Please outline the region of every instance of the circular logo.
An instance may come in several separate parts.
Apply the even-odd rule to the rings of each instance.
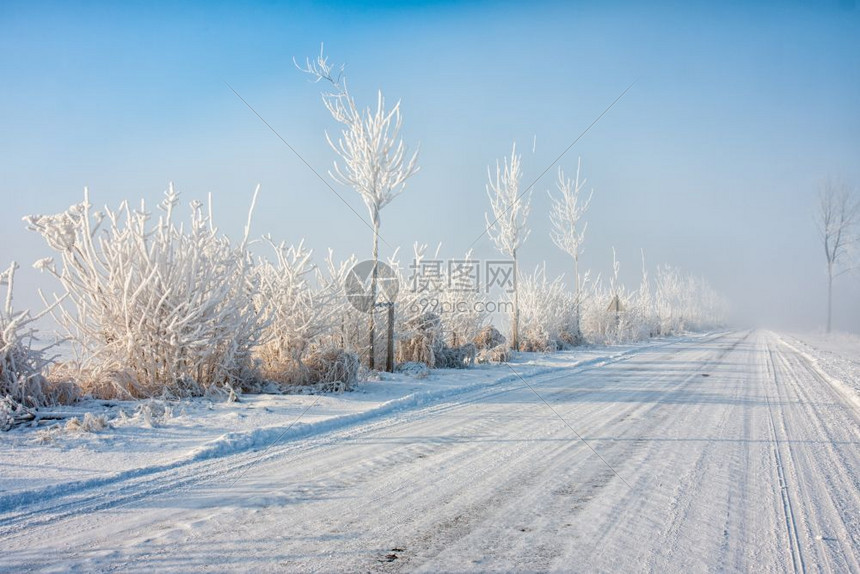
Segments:
[[[358,310],[365,313],[370,313],[374,305],[378,306],[393,303],[398,292],[399,284],[395,271],[388,265],[382,262],[376,262],[376,294],[374,302],[373,289],[374,261],[366,260],[358,263],[349,270],[344,281],[344,287],[348,301]]]

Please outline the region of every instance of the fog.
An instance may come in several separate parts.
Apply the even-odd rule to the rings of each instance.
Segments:
[[[37,289],[54,290],[58,285],[29,266],[51,252],[20,220],[25,214],[58,212],[81,199],[86,185],[96,205],[145,199],[153,208],[171,180],[187,201],[212,194],[216,224],[232,237],[240,235],[255,185],[262,184],[252,231],[292,243],[303,240],[321,256],[331,247],[338,258],[370,256],[370,231],[337,194],[365,217],[366,211],[354,191],[331,182],[326,173],[335,157],[323,134],[338,130],[321,103],[320,92],[292,63],[317,54],[323,41],[331,61],[344,62],[351,89],[360,103],[373,104],[379,88],[389,101],[402,100],[405,142],[420,149],[420,171],[382,215],[383,256],[399,245],[408,259],[413,242],[441,244],[443,256],[458,257],[471,247],[478,258],[498,257],[484,231],[487,167],[507,155],[514,140],[523,154],[526,185],[534,182],[530,237],[521,251],[521,269],[528,271],[545,260],[550,275],[570,272],[570,260],[550,242],[547,190],[553,189],[558,165],[572,176],[579,157],[593,195],[582,267],[606,275],[616,248],[626,285],[638,286],[643,252],[648,268],[667,263],[704,277],[729,300],[734,325],[819,330],[825,322],[826,264],[815,224],[816,192],[826,176],[838,178],[860,190],[860,13],[853,2],[758,7],[663,4],[646,10],[637,4],[493,3],[424,2],[368,6],[362,3],[223,6],[190,5],[180,10],[155,3],[130,7],[5,2],[0,9],[0,99],[4,123],[0,135],[0,264],[22,263],[15,299],[19,306],[39,307]],[[838,277],[834,293],[834,329],[860,332],[860,272]],[[302,157],[298,157],[231,91],[231,86]]]

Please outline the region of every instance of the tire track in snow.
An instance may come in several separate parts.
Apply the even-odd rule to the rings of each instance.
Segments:
[[[596,389],[581,389],[588,382],[579,380],[576,389],[563,389],[545,396],[549,401],[557,394],[567,394],[575,402],[584,395],[603,395],[599,408],[593,408],[583,417],[578,418],[578,424],[588,429],[588,440],[601,441],[597,436],[608,427],[615,428],[632,414],[639,414],[631,424],[645,424],[646,428],[637,427],[633,429],[639,434],[644,430],[646,434],[664,424],[670,413],[655,417],[653,413],[665,407],[665,398],[682,391],[699,378],[700,374],[698,369],[678,383],[676,372],[662,373],[635,384],[643,386],[638,390],[631,390],[623,384],[625,401],[619,402],[607,399],[607,388]],[[573,489],[582,495],[577,498],[570,514],[565,519],[573,521],[578,514],[587,508],[590,502],[597,499],[613,475],[600,477],[600,468],[583,467],[576,470],[587,470],[589,474],[579,480],[580,487]],[[611,448],[604,452],[612,463],[620,468],[643,465],[645,461],[639,460],[637,454],[646,445],[640,441],[613,442]],[[627,509],[633,495],[642,493],[625,489],[617,497],[616,513]],[[700,365],[699,369],[707,368],[722,360],[731,349],[721,349],[716,357]],[[706,356],[715,354],[713,350],[700,351],[695,348],[685,348],[686,353],[693,352]],[[658,383],[671,383],[671,388],[664,390],[658,387]],[[570,487],[562,483],[553,490],[563,490]],[[604,524],[605,529],[615,528],[616,523]],[[605,532],[595,534],[594,539],[602,539]],[[523,568],[534,569],[536,564],[526,564]],[[586,424],[596,418],[599,424]],[[657,456],[651,449],[647,457]],[[610,388],[610,394],[622,390]],[[606,376],[610,376],[613,371],[606,371]],[[538,381],[537,385],[542,385],[545,381]],[[465,528],[462,534],[470,534]],[[570,568],[568,563],[562,570]],[[649,477],[639,477],[647,481]],[[545,391],[541,386],[535,387]],[[607,412],[612,416],[604,416]],[[595,563],[589,559],[587,563]],[[676,355],[666,355],[671,358]],[[581,414],[582,403],[579,408]]]
[[[739,405],[735,404],[720,413],[719,419],[713,422],[713,428],[707,434],[718,438],[709,439],[683,477],[679,477],[675,488],[669,500],[671,510],[670,521],[659,537],[662,546],[660,558],[665,560],[666,556],[679,555],[683,552],[679,548],[682,534],[687,526],[693,509],[701,501],[700,492],[708,477],[708,472],[713,460],[713,454],[725,433],[727,425]],[[687,390],[700,375],[700,371],[718,371],[717,367],[723,363],[740,345],[748,340],[751,332],[746,332],[730,345],[718,352],[716,357],[707,361],[696,371],[690,374],[681,385],[680,390]],[[652,552],[646,562],[648,571],[661,571],[656,562],[658,556]],[[695,419],[699,414],[698,410],[688,413],[686,417]],[[737,389],[734,398],[741,392]]]
[[[770,393],[765,392],[769,424],[773,446],[773,450],[778,479],[787,538],[793,571],[797,573],[805,573],[806,569],[802,553],[800,541],[797,529],[797,522],[793,508],[788,484],[786,478],[787,473],[783,461],[783,456],[780,445],[780,440],[777,434],[770,397]],[[770,344],[766,344],[766,366],[769,380],[771,380],[779,397],[779,382],[777,378],[773,356],[773,351]]]
[[[653,395],[656,383],[674,379],[678,375],[662,373],[643,382],[644,389],[629,392],[629,401],[622,403],[626,408],[618,409],[619,404],[605,399],[606,389],[583,389],[578,386],[574,389],[563,389],[548,393],[544,385],[550,382],[573,376],[572,372],[559,377],[541,377],[534,385],[549,400],[554,400],[555,395],[567,395],[576,392],[576,396],[604,394],[603,400],[596,403],[585,416],[577,419],[579,424],[589,428],[589,435],[598,434],[604,430],[617,424],[635,411],[646,411],[646,415],[662,405],[645,403],[633,399]],[[457,514],[452,520],[443,521],[426,529],[434,533],[432,538],[418,541],[419,548],[416,552],[424,556],[420,564],[427,568],[434,564],[440,553],[449,549],[450,544],[459,541],[466,545],[464,538],[486,529],[487,516],[470,511]],[[614,475],[594,465],[582,466],[589,454],[582,444],[573,444],[568,448],[578,448],[576,455],[583,460],[576,466],[579,471],[586,469],[589,473],[579,480],[580,487],[575,489],[579,495],[574,502],[573,513],[567,516],[570,521],[609,484]],[[515,496],[508,490],[506,497],[485,499],[475,507],[490,510],[500,505],[509,508],[511,504],[520,505],[520,499],[527,498],[528,492],[564,492],[570,483],[558,479],[555,471],[550,472],[544,464],[544,469],[538,474],[519,477],[540,485],[524,490],[525,496]],[[629,462],[633,454],[643,446],[639,442],[614,444],[625,447],[613,449],[613,460],[618,464]],[[523,567],[530,570],[543,570],[560,551],[536,544],[537,548],[544,548],[539,560],[527,563]],[[556,434],[569,435],[569,430],[548,414],[544,418],[548,424],[557,424]],[[386,569],[412,569],[416,558],[399,560],[397,567],[386,565]],[[665,419],[648,416],[640,416],[652,428]],[[451,498],[440,500],[439,506],[448,506],[456,501],[458,493],[451,493]],[[570,470],[571,454],[567,452],[567,458],[563,458],[559,470]],[[448,475],[442,480],[464,480],[461,475]],[[465,478],[469,484],[474,484],[477,479],[473,476]],[[493,463],[484,469],[498,468],[498,463]],[[414,546],[416,541],[402,545],[406,547]],[[534,400],[532,408],[538,409],[538,403]],[[428,550],[428,546],[437,548],[437,551]],[[578,443],[573,436],[570,442]],[[579,386],[585,381],[577,380]],[[482,539],[481,544],[486,544],[487,540]],[[593,420],[596,424],[585,424]],[[688,377],[688,383],[695,377]],[[493,543],[504,543],[498,540]]]
[[[776,356],[794,395],[793,408],[799,415],[794,421],[812,428],[811,436],[821,436],[827,448],[823,450],[810,448],[810,444],[800,448],[793,448],[790,439],[787,443],[793,457],[797,462],[797,483],[808,505],[807,534],[831,572],[860,572],[860,559],[855,552],[860,546],[860,520],[856,517],[860,504],[859,484],[853,468],[844,451],[836,446],[846,441],[834,435],[833,419],[824,409],[844,415],[849,419],[848,424],[841,424],[838,428],[847,430],[860,428],[860,417],[856,411],[846,406],[843,395],[830,384],[810,360],[791,346],[779,341],[789,353],[777,352]],[[820,532],[825,527],[841,531],[839,536],[825,535]],[[830,512],[823,512],[821,507],[812,505],[813,500],[823,504]],[[817,488],[811,490],[809,478],[817,482]],[[784,391],[787,403],[789,385],[785,384]],[[814,393],[827,395],[828,400],[823,400]],[[784,413],[783,422],[787,438],[788,434]],[[851,525],[845,521],[853,517]],[[831,544],[842,540],[842,545]],[[845,501],[850,496],[851,502]]]

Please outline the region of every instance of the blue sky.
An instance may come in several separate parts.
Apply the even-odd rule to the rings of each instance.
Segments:
[[[824,266],[813,219],[816,186],[828,174],[860,187],[860,12],[853,2],[758,4],[537,2],[277,3],[75,3],[0,3],[0,195],[0,265],[16,259],[25,267],[49,251],[38,236],[23,230],[22,215],[57,212],[80,199],[87,185],[94,203],[115,205],[125,198],[155,203],[171,180],[187,200],[214,195],[216,222],[228,235],[239,235],[255,184],[263,185],[253,232],[292,242],[303,239],[319,253],[369,255],[368,228],[229,91],[231,85],[322,175],[334,158],[322,134],[338,129],[322,107],[318,90],[291,63],[316,54],[322,41],[331,60],[346,63],[351,87],[359,102],[373,103],[378,88],[391,100],[401,99],[406,143],[421,147],[421,171],[382,215],[384,240],[409,252],[412,242],[443,243],[443,255],[459,256],[483,231],[486,166],[507,153],[515,139],[524,153],[525,181],[535,179],[632,81],[635,85],[559,163],[572,172],[578,155],[594,192],[584,264],[605,274],[616,246],[626,283],[638,284],[641,248],[651,265],[667,262],[704,275],[731,300],[737,319],[754,324],[814,328],[823,324]],[[545,260],[552,275],[569,270],[568,260],[549,242],[547,190],[555,183],[553,169],[534,188],[530,238],[521,254],[526,269]],[[860,332],[860,274],[838,280],[835,325]],[[35,288],[54,289],[49,279],[24,268],[16,299],[35,306]],[[361,213],[365,212],[354,192],[332,184]],[[485,237],[475,245],[477,256],[495,255]]]

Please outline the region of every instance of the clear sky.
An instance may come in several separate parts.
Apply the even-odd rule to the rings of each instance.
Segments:
[[[824,323],[825,266],[813,218],[817,185],[828,174],[860,187],[860,10],[853,1],[766,3],[510,2],[260,3],[188,2],[181,7],[159,2],[0,2],[0,266],[16,258],[24,267],[16,294],[20,304],[36,306],[35,288],[56,289],[50,280],[28,269],[31,262],[50,253],[39,236],[23,230],[22,215],[57,212],[80,200],[87,185],[94,203],[116,205],[125,198],[156,203],[171,180],[187,200],[213,195],[216,224],[233,237],[240,233],[255,184],[263,185],[253,230],[293,243],[302,239],[319,253],[370,255],[370,231],[226,86],[231,85],[322,175],[334,158],[323,133],[338,129],[320,103],[319,91],[291,63],[316,54],[322,41],[331,60],[346,63],[350,85],[359,103],[373,103],[378,88],[391,100],[401,99],[406,143],[421,146],[421,169],[404,194],[382,212],[383,239],[410,252],[412,242],[443,243],[443,255],[459,256],[482,232],[487,165],[508,153],[514,140],[524,152],[525,181],[535,179],[632,81],[635,85],[559,163],[572,173],[579,155],[594,195],[584,258],[586,266],[605,274],[616,246],[625,283],[638,285],[641,248],[652,266],[664,262],[704,275],[729,298],[739,322],[780,327],[817,328]],[[569,261],[549,242],[547,190],[555,184],[553,170],[536,184],[531,217],[532,235],[521,252],[526,269],[546,260],[551,275],[568,271]],[[842,276],[836,285],[835,328],[860,332],[860,274]],[[363,215],[364,209],[354,192],[334,186]],[[477,256],[494,255],[486,236],[476,244]]]

